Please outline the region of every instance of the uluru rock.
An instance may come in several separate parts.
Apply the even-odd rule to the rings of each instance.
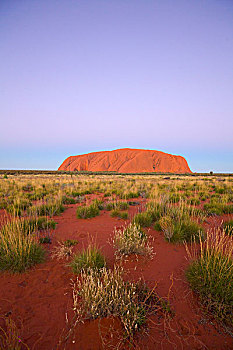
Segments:
[[[153,150],[131,149],[127,148],[125,149],[121,149],[110,151],[104,151],[68,157],[61,165],[58,170],[65,171],[113,171],[121,173],[131,173],[154,172],[179,173],[192,173],[184,157],[165,153],[160,151]]]

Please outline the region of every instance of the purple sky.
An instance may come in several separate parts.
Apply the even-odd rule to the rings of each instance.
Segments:
[[[0,0],[0,109],[1,123],[0,146],[0,169],[56,169],[67,156],[96,151],[128,147],[160,150],[185,156],[193,171],[233,172],[233,0],[227,0],[51,0]]]

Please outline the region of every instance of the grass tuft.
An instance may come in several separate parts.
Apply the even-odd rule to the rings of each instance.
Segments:
[[[123,229],[114,229],[113,245],[116,250],[116,254],[119,258],[119,256],[134,254],[140,255],[144,255],[148,256],[152,258],[154,254],[153,252],[153,248],[148,242],[148,238],[146,234],[142,230],[139,226],[134,223],[131,223],[127,226],[121,228]]]
[[[98,275],[93,269],[82,271],[80,276],[77,280],[73,287],[73,295],[74,309],[77,318],[81,321],[85,318],[93,319],[111,316],[119,317],[123,326],[127,337],[132,338],[136,332],[145,324],[147,315],[151,313],[156,313],[159,304],[159,300],[153,291],[148,292],[140,283],[130,282],[125,282],[123,278],[123,270],[120,268],[114,268],[114,270],[109,270],[104,267]]]
[[[81,273],[81,271],[88,270],[88,269],[99,270],[106,266],[106,263],[105,258],[101,252],[97,247],[95,244],[89,244],[89,246],[85,249],[75,255],[70,265],[74,273],[77,274]]]
[[[228,325],[233,326],[232,310],[233,300],[233,263],[232,259],[233,249],[233,239],[219,229],[218,229],[207,232],[205,241],[200,240],[200,251],[195,250],[194,245],[191,251],[187,250],[192,261],[186,273],[189,282],[193,290],[197,292],[208,311],[212,313],[219,320]]]
[[[15,219],[3,227],[0,232],[0,270],[9,270],[13,272],[22,272],[36,264],[44,261],[45,252],[43,248],[39,245],[34,236],[34,235],[29,232],[25,233],[24,221]]]
[[[94,217],[99,215],[100,210],[98,204],[95,202],[88,206],[82,206],[78,207],[76,212],[77,216],[77,218],[81,219],[85,219]]]

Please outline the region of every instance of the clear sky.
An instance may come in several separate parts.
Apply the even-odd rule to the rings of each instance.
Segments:
[[[19,0],[0,0],[0,7],[0,169],[56,169],[67,156],[102,150],[122,148],[139,148],[159,150],[184,156],[193,171],[233,172],[233,0]]]

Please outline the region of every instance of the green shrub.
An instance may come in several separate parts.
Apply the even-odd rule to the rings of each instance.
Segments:
[[[53,202],[55,203],[51,203],[45,204],[32,206],[32,207],[28,209],[28,215],[33,216],[48,216],[52,217],[52,216],[61,214],[65,209],[62,203],[60,202]]]
[[[200,200],[197,198],[194,197],[187,200],[188,205],[189,204],[194,205],[199,205],[200,204]]]
[[[222,206],[224,207],[222,209],[224,214],[232,214],[233,212],[233,205],[232,204],[228,205],[227,204]]]
[[[225,221],[223,224],[223,228],[225,233],[229,235],[233,235],[233,220],[228,220],[230,221]]]
[[[190,220],[191,221],[186,221],[179,223],[175,223],[174,232],[174,233],[171,239],[171,242],[182,242],[184,241],[189,242],[191,241],[200,234],[203,236],[204,232],[202,226],[195,222]]]
[[[56,225],[56,222],[53,220],[49,220],[48,217],[37,217],[39,218],[35,218],[25,219],[24,221],[25,229],[28,225],[28,231],[33,232],[36,230],[42,231],[41,230],[55,229]]]
[[[78,241],[76,240],[72,240],[68,239],[64,241],[64,245],[67,247],[71,247],[77,245],[78,243]]]
[[[129,206],[127,202],[117,201],[119,202],[115,201],[117,202],[110,202],[106,203],[105,208],[107,211],[116,210],[124,210],[128,209]]]
[[[34,188],[33,187],[29,182],[27,185],[22,186],[22,190],[26,192],[30,192],[33,191]]]
[[[146,212],[139,213],[134,216],[133,221],[136,225],[143,227],[147,227],[151,226],[151,225],[153,221],[153,217],[151,212],[149,211],[144,211]]]
[[[221,204],[215,204],[208,203],[204,204],[204,207],[203,207],[207,214],[208,215],[222,215],[223,213],[223,209]]]
[[[11,204],[6,207],[6,209],[11,215],[18,216],[22,216],[23,212],[32,205],[31,202],[23,198],[20,198],[20,199],[13,201],[15,202]]]
[[[227,189],[225,188],[216,187],[215,189],[215,193],[222,194],[223,194],[227,193]]]
[[[24,230],[23,221],[19,220],[13,220],[12,222],[4,226],[0,232],[0,270],[9,270],[13,272],[22,272],[34,265],[43,261],[44,260],[45,252],[43,248],[37,243],[34,237],[31,233],[25,234]]]
[[[6,209],[8,205],[6,200],[3,198],[1,198],[0,201],[0,209]]]
[[[133,192],[132,191],[125,193],[121,193],[119,196],[120,198],[125,199],[137,198],[141,195],[140,194],[139,192]]]
[[[110,212],[111,217],[120,217],[120,211],[118,209],[115,209],[111,210],[111,214]]]
[[[95,203],[90,204],[92,205],[86,206],[82,206],[78,207],[76,212],[77,216],[77,218],[81,219],[85,219],[94,217],[99,215],[99,208],[97,204]]]
[[[164,216],[160,218],[160,219],[156,224],[158,229],[160,226],[164,234],[166,240],[173,243],[178,242],[184,242],[184,241],[188,242],[192,241],[195,237],[199,236],[200,233],[203,234],[203,230],[201,226],[197,223],[187,218],[185,219],[175,220],[173,219],[169,216]]]
[[[173,203],[178,203],[180,200],[181,196],[178,194],[173,194],[175,193],[171,194],[169,197],[169,200]]]
[[[77,201],[73,198],[67,197],[68,196],[63,196],[62,201],[63,204],[75,204],[76,202]]]
[[[50,244],[51,242],[51,238],[48,236],[44,236],[46,237],[40,237],[39,239],[39,243],[44,244]]]
[[[114,203],[110,202],[108,202],[107,204],[106,202],[105,209],[105,210],[109,211],[113,210],[114,206]]]
[[[120,218],[124,220],[127,220],[128,218],[128,212],[121,212],[120,214]]]
[[[104,208],[103,201],[98,199],[95,199],[92,203],[92,205],[97,206],[99,210],[103,210]]]
[[[96,246],[97,245],[91,245],[91,244],[86,248],[88,249],[83,250],[75,255],[70,265],[72,269],[75,274],[79,274],[82,271],[87,270],[90,268],[94,270],[99,270],[105,266],[106,264],[104,256]]]
[[[193,260],[190,265],[186,273],[187,278],[193,290],[198,293],[203,303],[206,307],[208,311],[221,321],[232,327],[233,325],[232,311],[233,299],[233,264],[232,260],[233,246],[232,240],[226,239],[227,237],[218,230],[216,231],[212,231],[207,233],[206,239],[203,243],[200,239],[201,250],[199,256],[196,258],[196,252],[190,254]]]
[[[129,204],[127,202],[123,202],[119,201],[121,202],[117,202],[117,207],[121,210],[127,210],[129,208]]]
[[[156,221],[154,224],[154,229],[157,231],[162,231],[161,225],[160,225],[159,221]]]

